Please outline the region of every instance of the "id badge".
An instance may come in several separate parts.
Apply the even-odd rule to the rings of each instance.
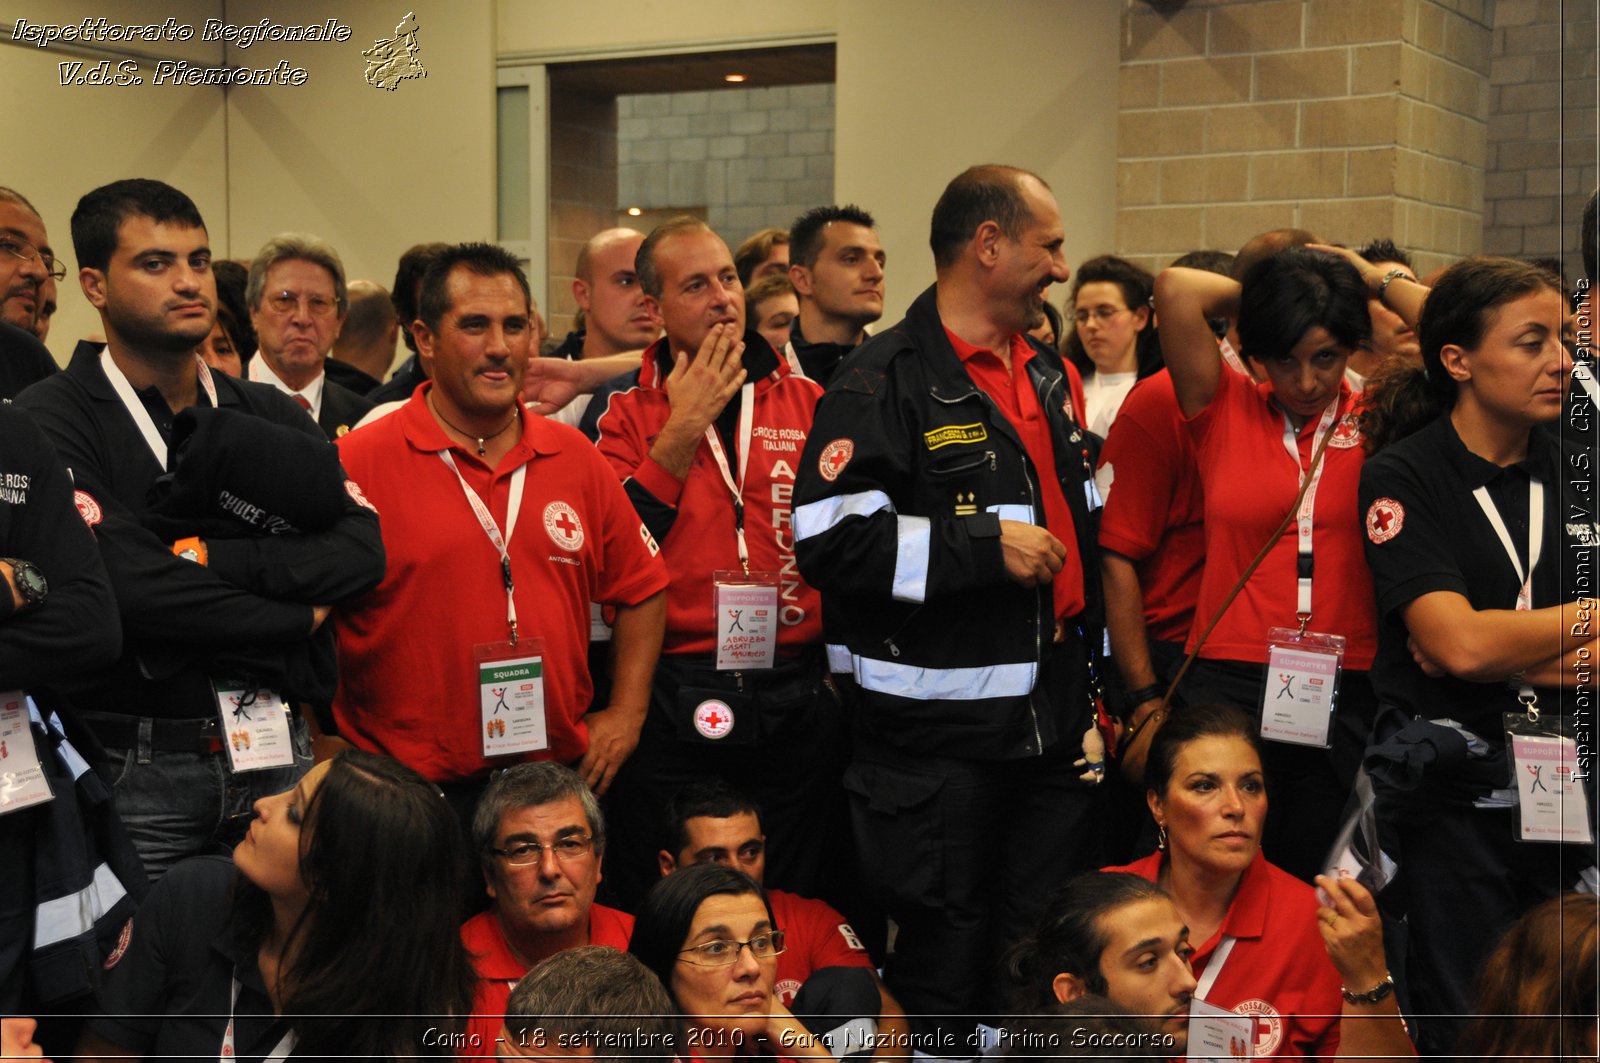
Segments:
[[[1506,716],[1507,748],[1510,754],[1520,819],[1518,840],[1526,842],[1544,842],[1592,844],[1593,838],[1584,783],[1578,773],[1576,742],[1548,726],[1530,722],[1526,714],[1509,712]]]
[[[480,731],[483,755],[489,757],[543,750],[549,747],[543,676],[543,639],[534,638],[483,644],[474,647],[480,705]]]
[[[1204,1060],[1221,1061],[1249,1059],[1254,1055],[1255,1018],[1218,1007],[1197,997],[1191,999],[1188,1026],[1188,1043],[1186,1059],[1197,1061]]]
[[[772,669],[776,656],[779,609],[779,578],[777,573],[718,571],[713,573],[714,607],[716,619],[716,669],[721,672]]]
[[[38,756],[32,734],[28,699],[22,691],[0,692],[0,814],[13,812],[52,800],[54,796]]]
[[[233,773],[240,773],[289,766],[294,764],[294,750],[291,733],[289,709],[273,691],[263,688],[251,690],[244,682],[218,681],[215,688],[223,744]]]
[[[1292,628],[1275,627],[1268,630],[1268,660],[1261,707],[1261,737],[1272,741],[1326,748],[1330,745],[1329,739],[1346,640],[1343,636],[1308,632],[1303,634]]]

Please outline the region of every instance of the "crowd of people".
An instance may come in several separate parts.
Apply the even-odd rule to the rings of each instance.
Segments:
[[[956,175],[931,210],[934,280],[896,324],[883,321],[888,258],[866,209],[824,204],[733,249],[696,217],[594,234],[575,262],[575,330],[551,338],[516,258],[489,243],[419,244],[402,255],[391,287],[347,278],[337,249],[309,233],[279,233],[248,263],[215,260],[204,218],[179,188],[125,179],[86,192],[69,221],[79,286],[102,322],[59,371],[43,344],[67,271],[30,202],[0,188],[0,679],[0,1056],[318,1058],[593,1056],[599,1059],[1145,1056],[1596,1058],[1594,703],[1596,502],[1591,300],[1597,222],[1590,198],[1577,291],[1545,265],[1477,256],[1420,279],[1404,251],[1382,237],[1355,249],[1298,229],[1263,232],[1234,253],[1196,249],[1156,275],[1109,253],[1069,268],[1056,194],[1035,173],[989,164]]]

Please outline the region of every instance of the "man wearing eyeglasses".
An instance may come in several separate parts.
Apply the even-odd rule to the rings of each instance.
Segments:
[[[55,373],[58,367],[43,345],[38,325],[46,299],[46,289],[65,276],[65,266],[52,255],[41,217],[28,200],[11,189],[0,187],[0,398],[11,399],[29,385]]]
[[[278,387],[310,414],[330,440],[345,435],[372,407],[372,403],[353,391],[326,378],[325,363],[342,327],[348,307],[348,295],[342,262],[333,248],[314,236],[286,232],[273,238],[262,248],[251,266],[245,293],[259,344],[258,356],[249,362],[248,379]]]
[[[587,945],[601,945],[627,951],[635,919],[629,914],[594,903],[605,849],[604,821],[596,797],[578,774],[563,765],[548,761],[520,764],[498,774],[486,789],[473,815],[472,839],[492,902],[490,909],[475,916],[462,927],[462,938],[479,977],[469,1032],[480,1039],[469,1042],[481,1050],[494,1043],[511,989],[529,969],[558,952]]]

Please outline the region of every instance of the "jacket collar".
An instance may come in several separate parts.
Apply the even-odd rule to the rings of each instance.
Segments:
[[[79,383],[93,400],[120,403],[120,399],[101,366],[100,356],[106,345],[85,340],[79,341],[75,347],[66,370],[67,375]],[[240,405],[240,398],[237,390],[241,385],[233,378],[218,371],[212,371],[212,379],[216,383],[219,407],[235,407]],[[136,394],[144,395],[149,389],[136,389]]]

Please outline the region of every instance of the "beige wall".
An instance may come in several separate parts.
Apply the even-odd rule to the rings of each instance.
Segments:
[[[1069,263],[1112,249],[1115,193],[1117,38],[1120,0],[1007,0],[1003,3],[972,3],[967,0],[879,0],[841,5],[839,16],[835,198],[859,203],[875,214],[890,261],[885,321],[893,321],[934,276],[928,242],[930,212],[945,184],[964,168],[977,163],[1004,162],[1038,171],[1051,184],[1062,207]]]
[[[833,32],[842,7],[854,6],[853,0],[725,0],[715,3],[693,3],[677,0],[502,0],[497,5],[497,45],[501,55],[571,51],[624,51],[634,48],[650,49],[674,45],[701,45],[749,38]]]

